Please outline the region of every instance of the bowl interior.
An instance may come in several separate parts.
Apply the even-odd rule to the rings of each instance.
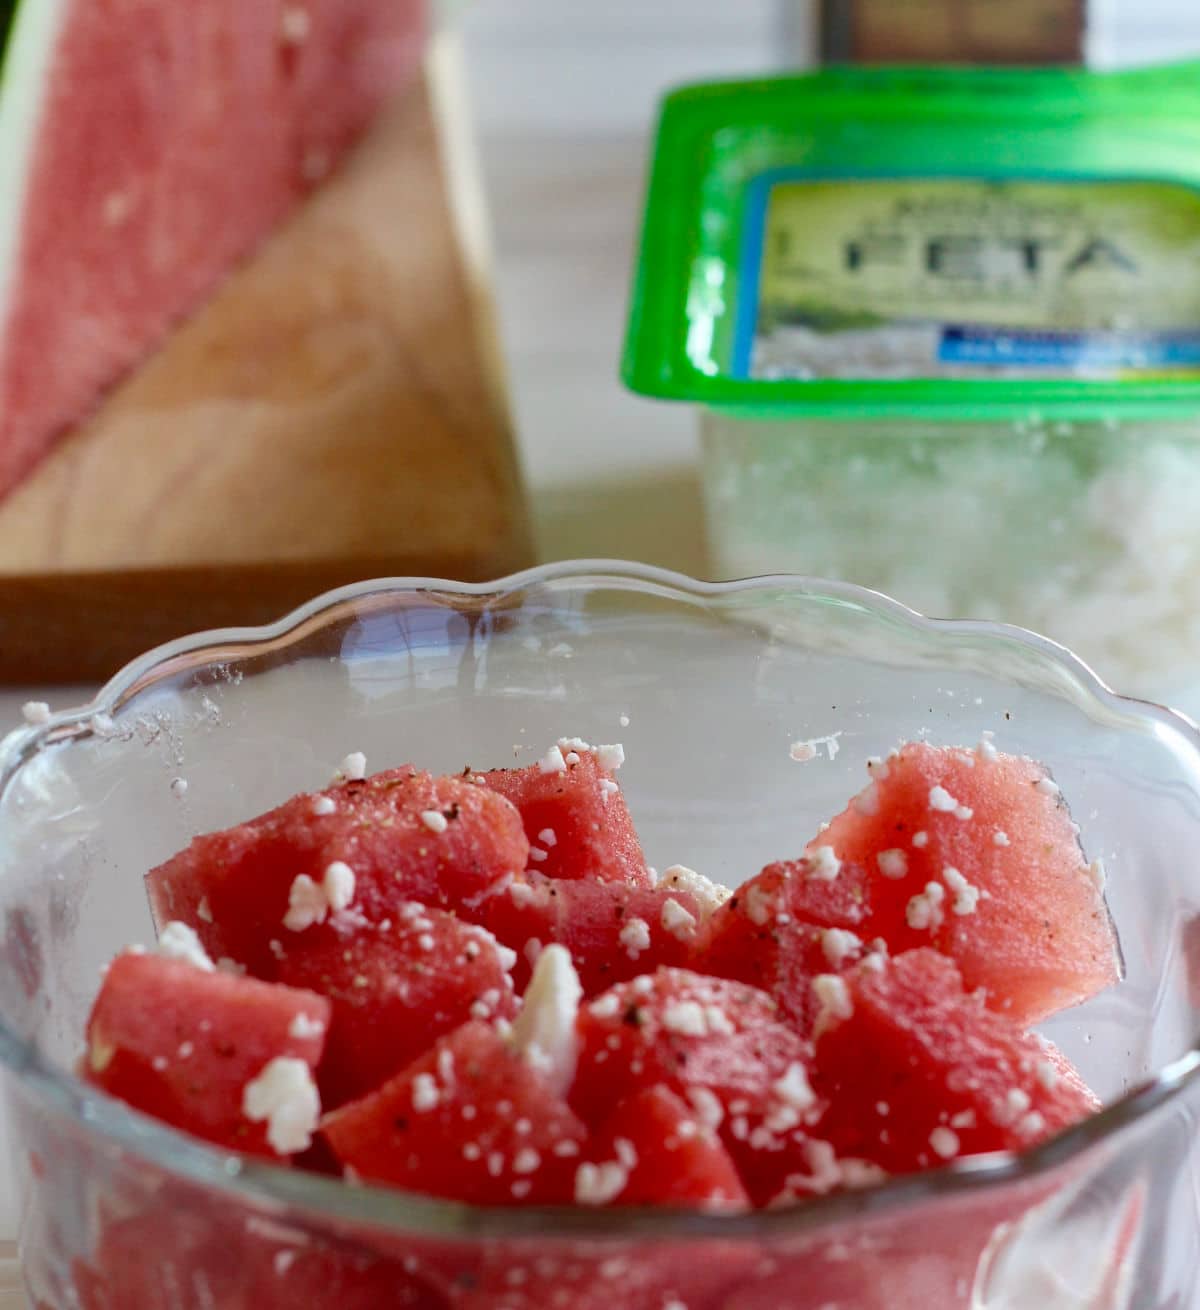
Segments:
[[[932,624],[853,588],[782,581],[704,589],[649,573],[612,576],[551,570],[494,590],[376,584],[315,608],[287,631],[195,648],[183,644],[109,688],[112,725],[83,715],[13,736],[0,812],[0,913],[8,936],[0,995],[5,1022],[65,1068],[74,1060],[102,964],[124,945],[152,937],[141,875],[197,833],[231,824],[326,782],[346,752],[362,750],[372,770],[409,761],[438,771],[533,762],[562,734],[624,744],[628,759],[620,776],[652,865],[684,863],[733,886],[772,859],[794,855],[866,780],[864,761],[909,738],[970,745],[991,729],[999,749],[1038,756],[1051,767],[1073,809],[1089,859],[1103,858],[1128,972],[1125,985],[1046,1025],[1102,1096],[1111,1099],[1184,1051],[1200,1026],[1188,987],[1186,929],[1200,902],[1190,854],[1200,840],[1200,754],[1190,727],[1164,713],[1110,697],[1055,647],[983,625]],[[797,763],[788,747],[819,738],[814,759]]]

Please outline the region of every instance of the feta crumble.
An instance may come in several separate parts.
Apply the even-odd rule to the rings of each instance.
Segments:
[[[936,785],[930,789],[928,796],[929,807],[933,810],[939,812],[952,813],[957,810],[959,803],[946,789],[939,785]]]
[[[663,905],[661,920],[663,929],[684,942],[694,936],[697,926],[697,920],[684,906],[672,898],[668,898]]]
[[[955,897],[952,907],[953,913],[957,916],[967,916],[975,913],[980,899],[983,894],[981,889],[972,885],[958,869],[952,866],[945,866],[942,875],[945,885]]]
[[[908,871],[907,853],[898,847],[878,852],[876,859],[878,867],[882,875],[890,879],[899,880],[906,876]]]
[[[170,921],[164,927],[157,941],[157,953],[167,958],[183,961],[207,972],[214,971],[215,967],[195,932],[190,926],[179,921]]]
[[[1056,797],[1060,795],[1060,788],[1052,779],[1047,776],[1043,776],[1037,780],[1034,786],[1039,793],[1047,796]]]
[[[326,867],[322,882],[322,887],[329,909],[336,913],[346,909],[352,903],[355,892],[355,876],[351,868],[342,861],[333,861]]]
[[[576,1204],[592,1206],[603,1206],[616,1199],[628,1184],[628,1172],[624,1166],[615,1161],[598,1164],[584,1163],[579,1165],[575,1175],[574,1196]]]
[[[415,1112],[422,1113],[428,1113],[439,1105],[441,1098],[441,1093],[435,1078],[431,1073],[423,1072],[414,1076],[412,1087],[412,1105]]]
[[[841,862],[830,845],[821,845],[814,848],[806,854],[806,860],[810,877],[823,881],[832,881],[837,878],[841,868]]]
[[[551,747],[538,762],[539,771],[544,774],[559,774],[567,772],[567,765],[563,753],[559,747],[556,745]]]
[[[930,1133],[929,1144],[936,1155],[945,1160],[951,1159],[957,1155],[960,1149],[960,1140],[957,1134],[951,1129],[943,1125],[937,1127]]]
[[[829,1028],[853,1016],[853,1003],[845,982],[840,976],[833,974],[821,974],[813,978],[811,986],[819,1007],[814,1026],[814,1038],[818,1037]]]
[[[651,937],[648,923],[640,917],[632,917],[625,923],[619,935],[619,942],[625,949],[627,954],[631,960],[636,960],[642,952],[649,948],[651,943]]]
[[[841,969],[847,959],[859,954],[864,946],[860,937],[851,931],[837,928],[823,930],[821,938],[822,950],[829,965],[835,969]]]
[[[1002,830],[996,830],[993,835],[992,841],[995,846],[1003,848],[1010,846],[1010,840],[1007,833]]]
[[[291,1057],[278,1057],[271,1060],[255,1079],[244,1085],[241,1111],[250,1122],[267,1124],[267,1142],[278,1155],[288,1155],[308,1150],[320,1116],[320,1098],[309,1067],[303,1060]]]
[[[940,883],[929,881],[923,892],[913,896],[909,901],[906,908],[906,920],[909,926],[917,931],[926,930],[933,932],[942,925],[944,918],[942,907],[945,897],[945,889]]]
[[[706,919],[733,895],[732,889],[716,883],[687,866],[676,864],[665,869],[658,884],[661,888],[689,893],[696,899],[702,918]]]
[[[319,817],[327,816],[336,812],[336,805],[332,798],[324,795],[318,795],[313,798],[310,809],[313,815]]]
[[[353,781],[363,780],[366,776],[366,758],[363,752],[351,752],[343,758],[334,776],[334,782]]]
[[[926,847],[928,842],[928,832],[921,830],[914,834],[912,841],[912,845],[918,849],[922,849]]]
[[[448,821],[445,815],[439,810],[430,809],[420,812],[421,823],[432,833],[441,834],[448,829]]]
[[[324,1031],[324,1021],[309,1016],[301,1012],[295,1015],[289,1027],[289,1034],[293,1039],[302,1040],[319,1037]]]
[[[583,992],[569,952],[560,944],[551,944],[542,949],[525,993],[523,1007],[513,1026],[511,1039],[514,1049],[543,1074],[558,1094],[565,1094],[574,1077],[578,1053],[576,1019]]]

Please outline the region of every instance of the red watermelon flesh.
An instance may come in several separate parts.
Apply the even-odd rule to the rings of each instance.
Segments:
[[[110,965],[88,1022],[85,1076],[104,1091],[167,1123],[222,1146],[253,1154],[272,1156],[304,1151],[303,1128],[288,1130],[291,1117],[311,1117],[315,1128],[316,1095],[311,1076],[322,1056],[330,1020],[330,1002],[317,994],[217,971],[207,971],[189,963],[147,953],[125,953]],[[247,1088],[261,1078],[276,1061],[284,1061],[276,1087],[262,1086],[261,1095],[280,1099],[278,1117],[265,1117],[262,1109],[248,1113]],[[311,1097],[311,1116],[305,1103]]]
[[[580,1046],[576,1080],[569,1096],[574,1106],[590,1123],[599,1124],[613,1102],[660,1083],[686,1100],[703,1124],[718,1131],[756,1205],[776,1194],[781,1162],[807,1140],[807,1124],[819,1114],[819,1100],[807,1081],[808,1045],[780,1019],[771,997],[742,983],[700,975],[683,969],[661,969],[610,989],[581,1009],[578,1022]]]
[[[955,959],[968,989],[985,988],[989,1004],[1027,1026],[1062,1008],[1078,1003],[1119,980],[1119,956],[1096,865],[1089,869],[1065,803],[1043,766],[1031,759],[999,754],[988,745],[974,751],[912,743],[873,768],[874,779],[820,837],[844,863],[859,866],[870,872],[872,912],[864,924],[866,935],[883,937],[894,953],[930,945]]]
[[[1099,1104],[1060,1053],[1049,1053],[1040,1038],[1022,1031],[1005,1016],[987,1010],[978,996],[965,993],[960,973],[952,961],[928,948],[897,955],[880,969],[855,968],[841,977],[845,993],[819,1024],[812,1084],[828,1106],[813,1134],[828,1141],[839,1155],[866,1158],[895,1175],[926,1169],[962,1155],[993,1151],[1026,1149],[1096,1111]]]
[[[714,913],[696,948],[692,967],[703,972],[747,982],[773,995],[783,1015],[802,1036],[809,1037],[816,1010],[810,981],[819,974],[836,971],[871,951],[874,943],[863,936],[872,911],[872,882],[860,867],[846,864],[831,879],[824,861],[804,859],[771,864],[746,883]]]
[[[567,1203],[573,1196],[573,1180],[586,1133],[582,1123],[539,1074],[488,1025],[474,1020],[442,1039],[422,1057],[369,1096],[338,1109],[324,1119],[321,1129],[340,1161],[362,1178],[392,1183],[407,1190],[484,1205]]]
[[[411,901],[453,909],[478,897],[500,878],[524,868],[528,847],[517,812],[501,796],[461,778],[439,777],[406,766],[310,795],[304,793],[265,815],[225,831],[198,837],[185,850],[148,874],[148,890],[158,925],[175,918],[192,926],[213,958],[230,957],[264,979],[275,977],[294,940],[337,942],[341,935],[332,908],[324,921],[296,930],[285,926],[296,880],[300,874],[322,886],[331,864],[344,864],[354,877],[350,921],[396,919],[401,907]]]
[[[115,7],[73,0],[20,4],[10,36],[0,90],[4,216],[0,218],[0,496],[26,473],[62,430],[92,409],[100,393],[134,365],[295,207],[359,136],[419,58],[424,5],[416,0],[214,0],[192,5],[133,0]]]
[[[277,973],[279,982],[316,991],[331,1000],[333,1019],[320,1076],[323,1103],[328,1109],[368,1094],[421,1055],[434,1041],[471,1019],[511,1018],[516,1008],[511,975],[505,967],[513,958],[485,929],[459,920],[447,912],[411,903],[401,906],[394,917],[377,924],[334,923],[334,932],[317,935],[301,933],[288,943]]]
[[[570,952],[586,996],[664,965],[683,965],[689,960],[703,915],[695,896],[683,891],[665,891],[591,879],[560,880],[533,873],[495,890],[482,904],[480,917],[497,938],[519,954],[513,975],[519,991],[525,988],[538,947],[555,941],[565,946]]]
[[[587,743],[566,738],[538,764],[519,769],[497,769],[482,774],[486,786],[509,799],[519,811],[530,843],[530,868],[549,877],[564,879],[596,879],[649,887],[651,882],[642,849],[623,795],[610,770],[601,763],[606,748],[585,749]],[[578,751],[571,748],[572,740],[578,741]]]
[[[593,1139],[587,1152],[591,1170],[581,1170],[576,1179],[576,1201],[588,1204],[667,1206],[722,1210],[746,1209],[750,1203],[732,1160],[712,1128],[700,1122],[693,1110],[665,1086],[658,1085],[639,1091],[620,1104]]]

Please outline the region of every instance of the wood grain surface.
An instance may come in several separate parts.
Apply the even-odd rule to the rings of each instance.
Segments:
[[[476,271],[464,267],[438,146],[434,96],[427,77],[395,105],[343,170],[251,259],[0,506],[0,680],[46,681],[101,678],[148,645],[202,627],[269,620],[324,587],[389,572],[482,579],[529,563],[531,547],[505,403],[489,354]]]

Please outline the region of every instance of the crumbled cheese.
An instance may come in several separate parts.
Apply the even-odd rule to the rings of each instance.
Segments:
[[[366,776],[366,758],[363,752],[351,752],[343,758],[334,777],[334,782],[363,780]]]
[[[432,1074],[427,1072],[422,1072],[414,1076],[412,1087],[412,1105],[415,1112],[424,1113],[431,1111],[439,1105],[441,1098],[441,1094],[436,1080]]]
[[[902,849],[892,848],[878,853],[876,859],[880,871],[886,878],[898,880],[904,878],[908,871],[907,855]]]
[[[329,906],[324,887],[318,884],[306,874],[300,874],[293,881],[289,890],[288,908],[283,919],[283,926],[291,931],[300,932],[316,924],[322,923],[327,917]]]
[[[1098,891],[1103,893],[1105,889],[1107,880],[1106,869],[1102,858],[1097,858],[1088,867],[1088,874]]]
[[[1053,1091],[1056,1087],[1060,1077],[1058,1068],[1050,1060],[1042,1059],[1037,1062],[1035,1069],[1035,1074],[1040,1085],[1048,1091]]]
[[[250,1122],[267,1124],[267,1142],[278,1155],[288,1155],[308,1150],[320,1116],[320,1100],[310,1067],[302,1060],[292,1057],[276,1057],[269,1062],[255,1079],[245,1085],[242,1098],[242,1112]]]
[[[197,916],[202,922],[211,924],[213,921],[211,910],[207,897],[202,897],[197,907]]]
[[[567,766],[563,753],[557,745],[550,748],[545,755],[538,762],[539,771],[544,774],[557,774],[566,772]]]
[[[998,757],[998,752],[993,741],[994,733],[990,731],[983,731],[977,750],[978,755],[983,761],[994,762]]]
[[[651,937],[648,923],[640,917],[632,917],[625,923],[619,935],[619,942],[625,949],[627,954],[631,960],[636,960],[642,952],[648,949],[651,943]]]
[[[289,1034],[293,1039],[302,1040],[319,1037],[324,1031],[324,1023],[319,1019],[313,1018],[301,1012],[295,1015],[289,1027]]]
[[[157,947],[158,954],[188,963],[206,972],[214,971],[215,967],[195,932],[190,926],[179,921],[171,921],[166,924],[158,938]]]
[[[581,757],[577,752],[571,751],[564,756],[564,762],[569,767],[579,764]]]
[[[638,1160],[638,1154],[632,1142],[625,1138],[616,1138],[613,1144],[615,1153],[619,1162],[627,1169],[631,1170],[636,1167]]]
[[[704,1007],[704,1013],[709,1032],[717,1034],[731,1036],[735,1034],[736,1029],[726,1013],[720,1006],[709,1004]]]
[[[26,723],[30,725],[42,725],[48,722],[51,716],[50,706],[44,701],[29,700],[22,705],[21,712]]]
[[[599,1164],[585,1163],[579,1165],[575,1175],[574,1196],[575,1202],[580,1205],[603,1206],[616,1199],[628,1184],[628,1171],[619,1162],[613,1161]]]
[[[612,772],[620,769],[625,761],[625,752],[622,743],[598,745],[595,749],[596,758],[601,768],[607,772]]]
[[[448,821],[446,817],[441,811],[430,809],[420,812],[420,821],[428,830],[436,834],[443,834],[448,829]]]
[[[783,1075],[772,1084],[771,1090],[776,1099],[801,1112],[811,1109],[816,1103],[816,1097],[810,1084],[806,1069],[800,1062],[792,1062]]]
[[[610,796],[619,791],[619,786],[613,779],[601,778],[599,781],[599,786],[602,802],[607,805]]]
[[[336,810],[336,805],[332,798],[324,795],[318,795],[313,798],[311,805],[311,813],[318,817],[332,815]]]
[[[872,1161],[850,1157],[839,1160],[842,1185],[852,1190],[875,1186],[886,1180],[889,1176],[886,1171]]]
[[[590,743],[580,737],[569,737],[558,738],[557,747],[565,754],[569,752],[577,752],[590,753],[593,749]]]
[[[573,1081],[578,1054],[575,1022],[583,990],[569,953],[562,945],[550,944],[542,950],[525,993],[523,1007],[513,1026],[512,1041],[514,1049],[543,1074],[557,1093],[564,1094]]]
[[[1002,830],[996,830],[993,835],[992,840],[994,845],[998,847],[1010,847],[1010,840],[1006,832]]]
[[[872,779],[878,782],[886,781],[890,774],[890,768],[887,762],[877,756],[868,757],[866,768]]]
[[[687,1036],[703,1037],[708,1034],[709,1028],[704,1007],[694,1000],[681,1000],[674,1002],[665,1008],[662,1014],[662,1024],[668,1031]]]
[[[194,1052],[194,1044],[190,1041],[185,1040],[179,1046],[177,1050],[177,1055],[180,1060],[187,1060]]]
[[[950,1126],[955,1129],[970,1129],[976,1127],[977,1121],[976,1112],[972,1109],[968,1108],[953,1115],[950,1119]]]
[[[878,814],[880,806],[878,790],[876,783],[872,781],[852,799],[852,806],[857,813],[865,817],[872,817]]]
[[[684,906],[672,898],[668,898],[664,903],[661,918],[663,928],[681,941],[685,941],[694,936],[697,926],[697,920]]]
[[[809,876],[820,881],[832,881],[837,878],[841,868],[841,862],[830,845],[820,845],[806,853],[806,860]]]
[[[537,835],[539,840],[546,848],[552,848],[557,845],[557,836],[554,829],[548,827],[541,830]]]
[[[706,919],[732,896],[732,889],[713,882],[705,876],[686,866],[675,864],[664,870],[658,884],[661,888],[689,893],[697,900],[702,919]]]
[[[687,1096],[701,1123],[711,1130],[718,1129],[724,1117],[724,1108],[719,1098],[708,1088],[700,1086],[692,1086],[687,1089]]]
[[[936,785],[929,790],[928,799],[930,808],[935,811],[951,813],[957,810],[959,803],[946,789],[939,785]]]
[[[522,1175],[535,1173],[541,1164],[541,1156],[535,1149],[526,1147],[517,1151],[513,1161],[512,1169],[515,1174]]]
[[[435,940],[432,934],[428,933],[420,933],[417,938],[417,943],[418,949],[424,952],[429,952],[433,950],[435,945]]]
[[[531,847],[529,853],[529,858],[535,862],[544,862],[548,857],[547,851],[537,847]]]
[[[951,1129],[945,1126],[938,1126],[930,1133],[929,1143],[936,1155],[943,1159],[948,1160],[957,1155],[960,1149],[960,1140],[957,1134]]]
[[[853,1002],[845,982],[840,976],[833,974],[821,974],[813,978],[811,986],[819,1007],[814,1026],[814,1037],[818,1037],[827,1029],[851,1017],[853,1013]]]
[[[311,29],[311,20],[308,11],[299,6],[288,6],[282,12],[280,22],[280,38],[287,45],[299,46],[307,40]]]
[[[967,821],[973,818],[974,813],[973,809],[960,803],[954,810],[955,817],[962,821]]]
[[[912,844],[915,848],[922,849],[926,847],[928,842],[928,832],[921,830],[914,834],[912,840]]]
[[[1047,776],[1043,776],[1036,781],[1035,788],[1039,793],[1047,796],[1056,797],[1060,794],[1060,788],[1052,779]]]
[[[620,1012],[620,997],[615,993],[610,992],[591,1003],[589,1010],[595,1017],[604,1018],[614,1017]]]
[[[945,897],[945,888],[940,884],[932,881],[927,883],[923,892],[911,897],[906,908],[906,919],[909,926],[918,931],[923,930],[936,931],[944,921],[942,907]]]
[[[975,913],[982,893],[980,889],[972,885],[960,871],[952,866],[945,866],[942,875],[946,887],[956,896],[952,906],[953,913],[958,916],[967,916]]]
[[[775,913],[775,896],[773,892],[761,885],[753,885],[748,889],[743,898],[747,914],[753,923],[759,926],[765,926]]]
[[[355,891],[355,876],[351,868],[342,861],[333,861],[326,867],[322,882],[322,890],[330,910],[336,913],[345,910],[353,902]]]
[[[1030,1111],[1022,1116],[1017,1124],[1016,1129],[1021,1136],[1032,1137],[1037,1136],[1045,1131],[1046,1124],[1043,1115],[1036,1111]]]
[[[822,950],[829,965],[835,969],[841,969],[847,959],[861,952],[863,945],[861,938],[851,931],[838,928],[831,928],[823,931],[821,937]]]
[[[170,781],[170,789],[172,794],[176,799],[180,799],[186,795],[189,786],[187,778],[177,777]]]
[[[887,1117],[890,1113],[890,1106],[888,1102],[884,1101],[877,1101],[875,1107],[876,1113],[881,1117]]]
[[[882,973],[886,967],[887,957],[881,951],[872,951],[864,957],[859,966],[861,971],[873,973]]]

